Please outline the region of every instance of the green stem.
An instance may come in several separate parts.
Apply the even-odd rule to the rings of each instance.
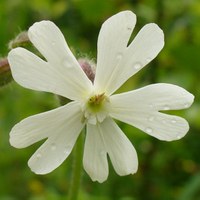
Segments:
[[[71,182],[69,187],[68,200],[77,200],[78,196],[79,189],[80,187],[82,171],[82,166],[83,150],[83,146],[85,129],[83,129],[82,132],[79,137],[76,143],[75,147],[73,151],[73,162],[72,171]],[[59,101],[60,106],[65,105],[70,102],[70,100],[61,96],[57,96]]]
[[[75,147],[73,157],[74,155],[73,160],[74,158],[73,164],[72,175],[72,179],[69,191],[68,200],[77,200],[78,196],[78,192],[80,187],[82,171],[82,166],[83,148],[83,139],[84,135],[83,132],[85,131],[82,131],[78,140]]]

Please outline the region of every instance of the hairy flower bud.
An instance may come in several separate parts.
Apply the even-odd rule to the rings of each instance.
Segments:
[[[24,46],[25,44],[30,43],[30,41],[28,35],[26,31],[21,32],[19,35],[17,35],[15,39],[11,40],[8,46],[9,49],[12,49],[20,46]]]
[[[78,61],[81,67],[89,79],[93,82],[95,77],[95,66],[94,68],[95,64],[93,62],[85,58],[80,58]]]
[[[12,81],[12,77],[10,68],[7,58],[1,58],[0,61],[0,87],[1,87],[7,84],[11,81]]]

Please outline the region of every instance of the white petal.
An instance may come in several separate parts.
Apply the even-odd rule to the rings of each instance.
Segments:
[[[126,81],[132,76],[140,70],[147,64],[155,58],[163,47],[164,45],[164,35],[162,30],[155,24],[151,23],[144,26],[137,35],[132,42],[127,48],[118,48],[118,55],[120,55],[120,59],[117,59],[117,57],[115,54],[115,63],[111,59],[111,63],[106,64],[105,69],[101,64],[100,68],[105,71],[100,75],[99,79],[100,85],[103,82],[103,86],[105,87],[100,90],[105,90],[108,95],[112,94],[115,91]],[[107,76],[106,84],[102,80],[104,80],[103,76]],[[113,50],[111,47],[109,50],[110,54],[112,54]],[[121,37],[119,33],[118,38]],[[107,53],[110,57],[112,56]],[[98,71],[97,74],[98,76]]]
[[[87,131],[85,144],[84,149],[83,163],[85,171],[86,171],[93,181],[97,181],[101,183],[105,181],[107,179],[108,175],[108,168],[107,153],[105,150],[104,142],[102,136],[99,132],[100,131],[100,127],[95,125],[87,124]]]
[[[158,112],[164,110],[175,110],[184,109],[188,107],[192,104],[194,98],[193,95],[188,92],[184,89],[180,87],[170,84],[153,84],[134,91],[129,92],[117,95],[110,96],[110,100],[112,107],[109,113],[112,117],[132,125],[142,130],[148,134],[153,136],[159,139],[168,141],[180,139],[182,137],[188,132],[189,126],[186,120],[180,117],[175,116],[162,113]]]
[[[62,33],[59,29],[53,22],[49,21],[42,21],[34,23],[30,28],[29,27],[28,34],[29,38],[34,45],[40,52],[48,61],[57,65],[59,65],[61,60],[64,59],[70,64],[68,65],[76,66],[77,68],[78,64],[78,63],[69,48]]]
[[[94,125],[88,124],[88,130],[86,138],[85,148],[84,155],[84,167],[87,173],[91,176],[92,180],[96,180],[102,182],[106,180],[108,175],[108,167],[107,158],[106,154],[108,153],[114,168],[116,172],[120,175],[125,175],[135,173],[137,170],[138,164],[137,155],[135,150],[131,143],[120,129],[112,119],[108,118],[101,123]]]
[[[44,61],[32,53],[22,48],[17,48],[12,50],[9,54],[8,58],[14,80],[21,85],[26,88],[41,91],[51,92],[74,100],[79,99],[90,93],[90,84],[88,85],[83,79],[81,74],[76,72],[78,68],[74,67],[68,69],[63,65],[53,65]]]
[[[96,88],[101,92],[105,92],[108,87],[109,87],[108,83],[110,78],[111,78],[111,83],[113,79],[117,77],[112,77],[114,73],[119,70],[119,61],[126,48],[132,32],[134,28],[136,22],[136,18],[135,14],[130,11],[123,11],[111,17],[107,20],[104,23],[101,28],[98,39],[98,49],[97,62],[97,66],[94,84],[95,84]]]
[[[33,155],[30,159],[29,158],[28,164],[32,171],[36,173],[37,174],[44,174],[48,173],[52,171],[62,164],[64,160],[68,157],[71,152],[74,145],[80,133],[85,124],[81,122],[82,116],[82,115],[79,108],[79,105],[77,109],[77,104],[75,103],[71,103],[68,107],[68,109],[65,109],[62,114],[60,112],[58,116],[54,115],[51,115],[50,118],[51,120],[51,116],[57,117],[57,124],[54,123],[56,122],[52,122],[53,125],[49,124],[46,123],[46,128],[49,132],[49,138],[44,143]]]
[[[107,118],[107,119],[103,121],[103,123],[99,125],[100,127],[99,132],[102,136],[104,139],[104,143],[114,168],[117,173],[122,176],[125,175],[132,174],[136,172],[138,167],[138,163],[137,154],[133,146],[126,136],[125,135],[117,125],[111,118]]]
[[[45,174],[50,172],[56,168],[67,158],[71,151],[73,147],[80,132],[84,125],[81,121],[82,115],[79,104],[75,102],[73,102],[57,109],[29,117],[18,124],[13,128],[10,134],[10,144],[18,148],[22,148],[30,145],[38,141],[47,137],[48,138],[44,143],[35,153],[30,159],[28,163],[32,171],[38,174]]]
[[[62,127],[63,129],[63,125],[67,125],[66,121],[70,123],[70,119],[72,119],[77,118],[81,116],[81,113],[79,104],[75,102],[72,102],[68,104],[50,111],[31,116],[23,120],[17,124],[13,127],[10,133],[10,141],[11,145],[17,148],[24,148],[33,144],[41,140],[51,136],[51,134],[58,132],[58,128]]]
[[[18,48],[14,49],[9,53],[8,57],[9,63],[11,67],[12,74],[16,82],[25,87],[35,90],[51,92],[75,100],[79,99],[83,97],[91,92],[92,84],[83,71],[74,57],[67,45],[62,34],[56,26],[51,22],[47,21],[43,21],[34,24],[29,30],[29,36],[31,40],[34,44],[46,58],[47,62],[44,61],[35,55],[28,51],[22,48]],[[52,39],[56,40],[54,46],[52,46]]]

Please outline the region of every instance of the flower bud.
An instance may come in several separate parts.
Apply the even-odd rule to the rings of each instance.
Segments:
[[[95,64],[91,61],[87,59],[83,58],[80,58],[78,61],[82,69],[90,80],[93,82],[95,77],[95,67],[94,69]]]
[[[7,84],[12,81],[12,77],[10,68],[7,58],[1,58],[0,61],[0,87],[1,87]]]
[[[30,41],[28,35],[26,31],[23,31],[25,32],[21,32],[19,35],[18,34],[16,38],[11,41],[10,42],[8,46],[9,49],[12,49],[17,47],[26,45],[26,44],[30,43]]]

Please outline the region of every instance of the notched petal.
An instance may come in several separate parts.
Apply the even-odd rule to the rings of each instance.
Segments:
[[[91,82],[81,68],[78,62],[73,55],[68,46],[61,32],[58,28],[53,22],[47,21],[42,21],[34,24],[30,27],[28,33],[31,41],[46,59],[46,62],[26,49],[20,48],[13,49],[8,56],[9,63],[11,67],[12,74],[14,78],[18,83],[24,87],[35,90],[42,91],[50,92],[59,95],[63,96],[72,100],[77,100],[83,98],[91,92],[93,86]]]
[[[187,108],[193,103],[194,97],[191,93],[188,92],[184,89],[178,86],[170,84],[160,83],[162,84],[155,84],[144,87],[137,90],[124,93],[118,95],[114,95],[110,97],[111,107],[110,112],[110,116],[114,118],[132,125],[140,129],[148,134],[153,136],[161,140],[171,141],[176,140],[181,138],[188,132],[189,128],[188,122],[184,119],[180,117],[166,114],[159,111],[168,110],[178,110]]]

